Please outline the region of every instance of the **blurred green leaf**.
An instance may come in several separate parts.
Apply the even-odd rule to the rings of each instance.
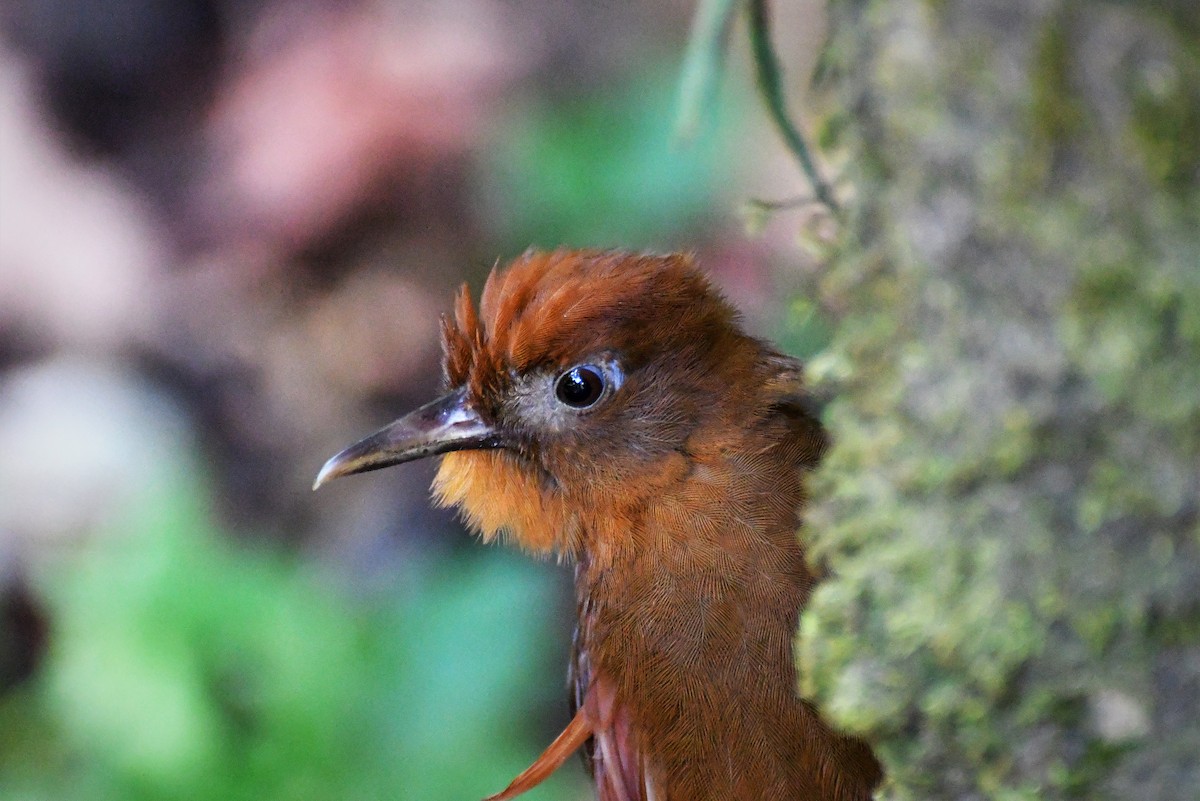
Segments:
[[[702,117],[712,110],[728,49],[730,33],[738,6],[737,0],[700,0],[694,17],[681,75],[679,91],[679,102],[674,133],[678,140],[690,141],[700,129]]]
[[[555,104],[534,104],[518,109],[500,129],[484,166],[490,214],[504,251],[519,251],[532,244],[543,246],[661,248],[686,241],[688,228],[699,225],[717,201],[719,190],[728,177],[730,160],[721,158],[730,145],[730,127],[720,122],[685,148],[672,142],[673,79],[665,70],[604,92]],[[725,102],[719,110],[724,121],[735,111]]]
[[[235,545],[210,528],[198,490],[186,487],[152,498],[115,534],[97,538],[66,566],[52,571],[45,582],[54,622],[53,650],[45,671],[20,693],[0,702],[0,799],[185,799],[191,801],[418,798],[463,800],[496,791],[538,755],[550,736],[538,726],[548,683],[556,695],[563,692],[558,674],[545,675],[550,638],[544,612],[554,589],[546,568],[499,550],[463,561],[435,563],[409,591],[352,603],[333,579],[292,553]],[[530,797],[561,798],[584,777],[574,766]]]
[[[803,297],[797,297],[790,305],[778,335],[779,343],[783,351],[799,358],[804,361],[808,361],[827,347],[832,337],[832,329],[829,321],[816,304]]]

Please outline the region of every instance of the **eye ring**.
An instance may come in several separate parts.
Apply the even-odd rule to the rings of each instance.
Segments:
[[[561,374],[555,383],[555,396],[563,404],[576,409],[584,409],[593,406],[603,395],[607,385],[603,371],[597,366],[585,364],[573,367]]]

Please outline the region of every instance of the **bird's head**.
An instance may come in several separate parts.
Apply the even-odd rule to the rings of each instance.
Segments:
[[[781,359],[741,330],[736,313],[686,256],[562,250],[548,253],[530,252],[489,276],[477,311],[464,285],[452,316],[443,316],[444,375],[447,393],[332,457],[321,470],[315,486],[334,478],[444,453],[433,489],[440,503],[459,506],[469,524],[488,539],[503,531],[531,550],[571,554],[581,548],[583,532],[601,525],[618,528],[666,486],[692,471],[697,454],[735,447],[728,432],[772,402],[763,387],[779,380]],[[793,374],[774,395],[793,393]]]

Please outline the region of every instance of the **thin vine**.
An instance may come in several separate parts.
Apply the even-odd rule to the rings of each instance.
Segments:
[[[676,134],[681,141],[691,139],[694,135],[705,107],[711,105],[716,94],[716,87],[723,68],[734,17],[742,5],[736,0],[699,0],[682,72]],[[772,42],[767,0],[744,0],[757,87],[772,123],[810,182],[815,199],[836,215],[841,211],[832,188],[819,172],[810,148],[788,108],[783,89],[782,70]]]

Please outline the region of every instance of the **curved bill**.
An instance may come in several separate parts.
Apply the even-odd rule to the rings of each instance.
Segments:
[[[465,389],[459,389],[421,407],[342,451],[327,461],[320,471],[313,485],[314,491],[334,478],[384,468],[389,466],[455,450],[496,448],[502,445],[496,430],[484,422],[467,402]]]

